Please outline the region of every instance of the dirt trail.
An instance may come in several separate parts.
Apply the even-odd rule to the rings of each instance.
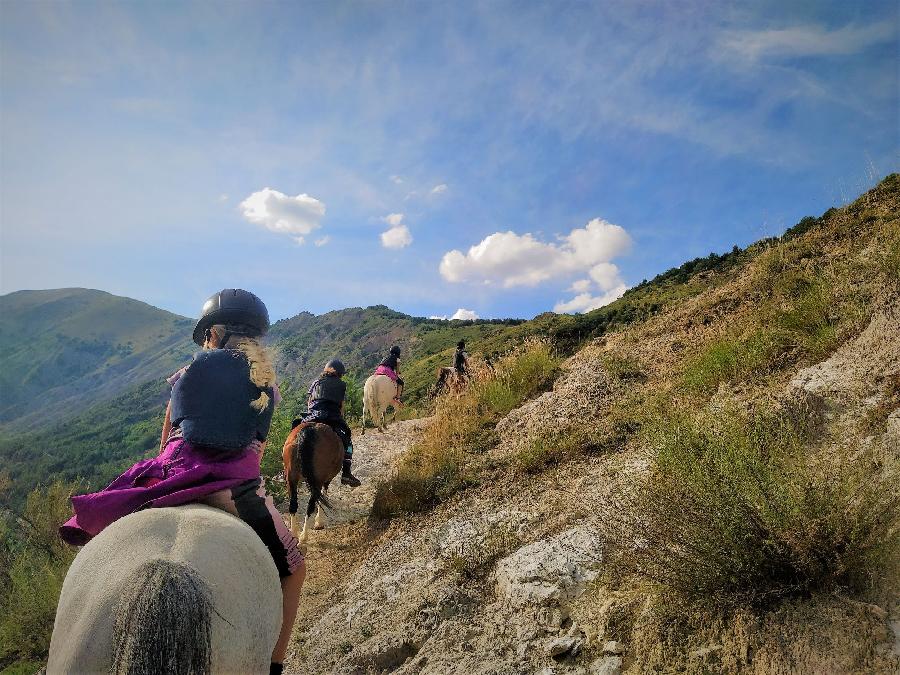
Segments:
[[[336,482],[331,487],[329,498],[334,508],[326,514],[326,530],[310,532],[306,554],[307,574],[294,631],[294,639],[289,650],[285,666],[285,673],[297,672],[293,666],[298,650],[302,649],[302,636],[306,628],[312,625],[326,608],[322,606],[330,592],[360,563],[362,554],[381,533],[367,528],[367,520],[374,499],[376,483],[390,473],[397,459],[420,434],[426,424],[426,420],[407,420],[391,424],[385,434],[369,428],[363,436],[358,429],[353,430],[354,452],[353,472],[364,484],[353,490]],[[301,492],[300,501],[302,511],[308,497]]]

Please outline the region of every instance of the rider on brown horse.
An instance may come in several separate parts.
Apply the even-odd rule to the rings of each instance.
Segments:
[[[342,440],[345,450],[342,472],[341,483],[356,488],[362,484],[351,472],[352,457],[353,449],[350,429],[343,417],[344,400],[347,386],[341,379],[346,371],[343,363],[337,358],[327,363],[321,375],[310,387],[308,394],[308,414],[303,418],[303,422],[321,422],[329,425]]]

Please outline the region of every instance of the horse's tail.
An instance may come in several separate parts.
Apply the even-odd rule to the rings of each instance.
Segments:
[[[143,675],[154,673],[200,674],[211,672],[211,616],[214,610],[209,588],[193,568],[183,563],[160,559],[156,559],[143,564],[127,579],[113,613],[114,632],[113,637],[114,658],[111,672],[115,675]]]
[[[325,508],[331,508],[331,504],[323,492],[323,486],[315,475],[315,464],[314,460],[316,443],[318,439],[318,434],[314,426],[310,425],[301,429],[299,433],[296,446],[302,473],[311,496],[307,510],[307,516],[312,515],[317,504],[321,503]]]

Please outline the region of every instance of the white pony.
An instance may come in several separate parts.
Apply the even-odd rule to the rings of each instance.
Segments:
[[[365,434],[365,422],[367,414],[380,431],[386,431],[385,415],[387,408],[391,405],[397,391],[397,385],[391,378],[382,374],[375,374],[367,378],[364,385],[363,400],[362,433]]]
[[[57,611],[46,673],[268,673],[272,651],[278,637],[282,620],[282,596],[277,570],[259,536],[244,522],[222,510],[195,504],[171,508],[148,509],[127,516],[110,525],[79,552],[66,575]]]

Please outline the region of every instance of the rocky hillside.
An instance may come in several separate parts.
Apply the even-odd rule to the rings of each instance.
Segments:
[[[846,208],[831,211],[781,239],[770,241],[732,267],[706,272],[703,289],[671,299],[654,314],[592,342],[565,361],[553,388],[512,411],[497,422],[486,448],[482,436],[453,457],[467,479],[436,499],[385,518],[370,516],[317,533],[310,546],[308,579],[288,672],[379,673],[617,673],[621,672],[892,673],[900,671],[900,331],[900,179],[896,174]],[[386,436],[394,441],[395,473],[384,476],[378,490],[391,490],[424,433],[398,426]],[[379,452],[360,441],[358,453]],[[429,480],[449,479],[441,468]]]

